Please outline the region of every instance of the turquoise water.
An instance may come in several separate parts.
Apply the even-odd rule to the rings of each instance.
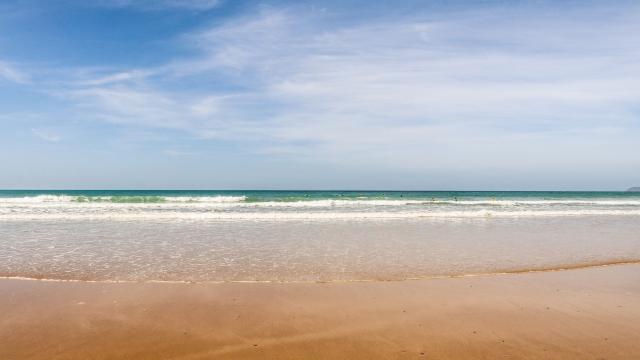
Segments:
[[[68,196],[79,202],[93,202],[143,203],[166,202],[174,198],[186,197],[196,201],[200,198],[213,197],[245,197],[243,201],[248,202],[266,202],[271,201],[288,202],[318,200],[401,200],[407,199],[416,200],[480,200],[503,199],[507,200],[520,199],[546,199],[550,200],[573,199],[640,199],[640,192],[578,192],[556,191],[281,191],[259,190],[0,190],[0,198],[13,198],[34,197],[46,195],[55,196]]]

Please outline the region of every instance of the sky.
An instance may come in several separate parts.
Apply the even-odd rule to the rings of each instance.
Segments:
[[[0,2],[0,189],[313,189],[482,190],[620,190],[640,185],[640,6],[634,1],[352,1],[128,0],[7,0]]]

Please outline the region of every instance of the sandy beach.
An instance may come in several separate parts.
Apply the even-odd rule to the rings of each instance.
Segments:
[[[312,359],[603,359],[638,359],[640,353],[640,265],[617,265],[576,270],[409,281],[332,283],[232,283],[210,284],[63,282],[4,279],[0,283],[0,358],[8,360],[35,359]]]

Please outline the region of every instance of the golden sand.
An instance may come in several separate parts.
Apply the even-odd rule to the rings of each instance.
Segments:
[[[372,359],[640,359],[640,264],[554,272],[392,282],[311,284],[280,284],[238,283],[220,284],[100,283],[0,280],[0,359]]]

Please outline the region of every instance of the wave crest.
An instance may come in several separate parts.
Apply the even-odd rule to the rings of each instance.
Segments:
[[[15,198],[0,198],[0,203],[20,203],[27,204],[32,203],[36,204],[41,203],[128,203],[132,204],[139,203],[228,203],[241,202],[246,200],[246,196],[150,196],[136,195],[128,196],[124,195],[104,196],[90,196],[80,195],[76,196],[66,195],[39,195],[35,196],[31,196]]]

